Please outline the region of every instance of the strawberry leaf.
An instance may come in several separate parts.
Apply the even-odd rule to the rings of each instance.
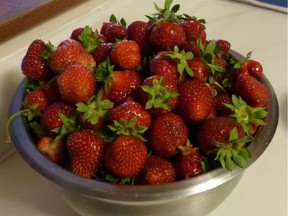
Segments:
[[[79,36],[80,37],[78,37],[86,51],[90,53],[94,51],[101,42],[102,44],[102,40],[99,39],[98,31],[93,31],[91,27],[87,26],[85,26],[83,30]]]

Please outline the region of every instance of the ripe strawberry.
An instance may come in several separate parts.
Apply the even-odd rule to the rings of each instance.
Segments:
[[[225,92],[222,92],[218,94],[213,98],[213,106],[216,113],[216,116],[228,116],[232,114],[231,110],[228,108],[227,107],[225,104],[232,104],[232,100],[231,95]]]
[[[123,40],[118,43],[115,46],[112,50],[110,55],[111,63],[117,65],[115,66],[119,69],[126,70],[132,70],[134,69],[141,64],[141,54],[139,46],[135,41],[129,40]]]
[[[127,28],[123,25],[119,23],[113,23],[107,30],[106,34],[107,42],[114,42],[112,43],[116,42],[116,39],[121,40],[122,40],[127,37]]]
[[[149,28],[151,24],[148,22],[142,21],[138,20],[140,21],[134,21],[128,26],[127,31],[127,39],[135,41],[139,46],[142,54],[148,54],[152,52],[153,50],[153,49],[149,42]]]
[[[212,94],[210,90],[205,83],[195,79],[196,80],[187,80],[179,84],[178,89],[178,91],[180,95],[178,100],[177,111],[182,118],[187,122],[191,122],[194,123],[199,122],[203,120],[209,116],[212,110],[213,104],[213,98]]]
[[[218,45],[220,48],[220,52],[223,53],[228,53],[230,50],[231,45],[229,41],[221,39],[220,39],[216,40],[217,47]]]
[[[138,177],[139,178],[139,182],[140,184],[149,185],[156,185],[168,183],[173,182],[175,181],[176,177],[175,171],[172,163],[165,159],[154,155],[149,157],[148,157],[147,161],[145,165],[144,169]]]
[[[34,112],[40,112],[42,113],[47,108],[49,104],[49,100],[43,87],[39,86],[41,87],[36,88],[36,89],[29,92],[27,94],[24,99],[24,102],[25,106],[31,109],[33,109]]]
[[[83,27],[77,27],[79,28],[75,28],[72,32],[70,36],[71,39],[76,40],[79,42],[80,42],[79,36],[80,36],[84,29]]]
[[[178,96],[177,85],[173,82],[158,75],[154,75],[154,76],[147,77],[143,82],[141,86],[140,93],[140,99],[141,103],[150,114],[154,116],[158,116],[171,111],[176,107],[178,100]]]
[[[50,71],[46,60],[49,59],[49,56],[44,56],[44,52],[48,53],[53,51],[53,48],[51,44],[46,46],[45,42],[40,39],[35,39],[30,45],[25,55],[22,60],[21,67],[23,73],[28,79],[33,80],[43,80],[41,81],[47,80],[50,76]]]
[[[198,128],[196,136],[198,145],[201,151],[205,155],[210,158],[213,158],[221,163],[222,167],[227,169],[232,170],[235,164],[241,167],[245,167],[247,158],[251,157],[250,152],[246,147],[246,144],[253,140],[253,136],[245,136],[245,132],[240,124],[235,120],[231,118],[227,117],[216,117],[207,119],[201,122],[200,126]]]
[[[192,59],[187,61],[189,66],[192,70],[194,75],[193,74],[193,79],[196,79],[200,81],[205,83],[208,79],[208,68],[207,66],[200,57],[195,57]]]
[[[38,150],[44,154],[46,156],[53,161],[58,164],[62,164],[66,158],[66,150],[65,143],[63,139],[57,139],[57,140],[49,136],[43,136],[38,140],[37,145]]]
[[[94,74],[84,66],[80,65],[72,65],[67,67],[65,71],[59,75],[58,80],[59,90],[62,98],[66,101],[70,103],[75,104],[79,102],[84,102],[86,101],[94,95],[96,87],[96,80]]]
[[[50,61],[50,66],[52,70],[56,73],[61,73],[69,66],[75,64],[79,64],[84,66],[88,68],[93,68],[97,65],[92,55],[86,51],[82,45],[77,41],[72,39],[68,39],[61,42],[52,55]]]
[[[263,72],[263,68],[261,63],[255,60],[249,59],[247,61],[247,65],[248,73],[252,76],[256,78],[260,78],[262,76]]]
[[[108,111],[108,117],[111,122],[115,121],[126,120],[124,121],[129,121],[134,117],[136,117],[136,125],[139,126],[147,128],[150,126],[151,118],[150,114],[137,102],[133,100],[127,100],[127,101],[119,105],[112,108]]]
[[[149,41],[152,46],[160,50],[167,50],[172,49],[176,46],[180,46],[186,39],[185,32],[183,28],[179,24],[167,21],[161,21],[158,23],[153,25],[151,28],[149,35]]]
[[[50,104],[47,108],[46,108],[41,118],[41,122],[44,128],[49,132],[56,128],[60,128],[63,124],[63,123],[59,115],[59,113],[61,113],[67,116],[71,116],[74,110],[74,107],[71,105],[65,102],[61,101]]]
[[[107,60],[100,64],[96,72],[96,77],[97,81],[101,81],[104,82],[104,96],[116,105],[118,105],[124,102],[124,101],[127,97],[131,97],[135,99],[138,95],[139,89],[139,87],[142,82],[142,78],[139,73],[133,70],[115,71],[114,72],[114,67],[110,65],[109,60]]]
[[[169,158],[177,154],[179,146],[185,145],[188,138],[188,130],[186,125],[180,116],[171,112],[167,112],[169,113],[164,114],[153,119],[151,123],[150,127],[148,131],[148,142],[154,154],[161,157]]]
[[[180,82],[184,79],[180,77],[180,74],[177,69],[177,64],[172,58],[167,55],[169,53],[165,52],[159,52],[151,59],[150,66],[150,75],[157,75],[166,77],[167,80],[171,80],[171,82],[179,83]]]
[[[133,177],[139,174],[143,169],[148,157],[148,151],[146,145],[141,141],[139,139],[132,136],[121,136],[123,135],[117,137],[112,143],[108,144],[105,150],[104,157],[104,164],[109,171],[114,175],[118,177]]]
[[[175,159],[174,166],[176,173],[178,179],[186,179],[201,174],[205,171],[204,162],[204,158],[202,154],[199,150],[199,149],[194,147],[191,145],[190,145],[181,146],[179,153],[179,154],[176,155]]]
[[[54,102],[62,100],[61,93],[60,95],[58,81],[58,74],[47,81],[44,85],[45,92],[49,100],[49,101]]]
[[[237,96],[241,96],[242,99],[249,105],[253,107],[268,107],[269,103],[269,94],[267,89],[262,83],[252,76],[248,74],[241,74],[243,75],[239,75],[235,83],[234,87],[234,91]]]
[[[104,140],[99,136],[94,133],[90,130],[83,130],[81,131],[77,131],[73,132],[68,136],[66,144],[69,155],[69,168],[73,173],[86,178],[93,178],[97,171],[100,163],[102,159],[103,152],[105,144]]]
[[[111,52],[114,45],[113,43],[108,42],[104,42],[100,44],[99,44],[95,50],[91,53],[94,58],[95,62],[96,62],[98,66],[99,65],[108,58]]]

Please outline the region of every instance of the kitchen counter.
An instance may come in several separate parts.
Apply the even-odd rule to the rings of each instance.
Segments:
[[[227,0],[196,0],[190,1],[174,0],[174,3],[179,3],[181,7],[180,11],[206,20],[208,39],[226,39],[232,43],[232,49],[244,55],[253,50],[252,58],[259,61],[263,64],[264,72],[274,88],[279,101],[280,115],[278,127],[274,137],[268,148],[254,164],[246,170],[244,175],[240,182],[232,193],[222,204],[209,214],[209,216],[246,216],[287,216],[287,210],[287,14],[275,11]],[[128,23],[137,19],[145,19],[144,14],[154,13],[153,1],[162,6],[164,1],[150,0],[143,1],[139,0],[96,0],[92,1],[86,1],[73,8],[38,25],[33,28],[10,39],[0,45],[0,107],[1,123],[0,140],[1,144],[0,151],[0,215],[7,216],[24,216],[28,215],[51,216],[78,216],[53,189],[52,184],[33,170],[15,151],[12,144],[5,142],[5,123],[10,100],[17,86],[23,77],[20,67],[21,61],[30,43],[37,38],[57,44],[62,40],[69,37],[73,29],[80,26],[90,25],[94,28],[99,28],[103,21],[107,21],[112,13],[119,18],[124,17]]]

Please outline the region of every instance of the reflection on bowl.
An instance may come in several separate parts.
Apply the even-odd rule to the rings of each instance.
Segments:
[[[215,169],[198,176],[189,179],[167,184],[155,186],[143,186],[119,185],[102,182],[91,179],[87,179],[74,175],[69,171],[51,161],[37,150],[30,135],[22,117],[16,117],[11,122],[10,127],[11,139],[20,155],[25,159],[27,163],[39,173],[54,183],[55,187],[60,190],[66,202],[74,209],[82,215],[128,216],[144,216],[155,215],[160,216],[179,215],[184,216],[193,215],[206,215],[218,206],[233,190],[243,175],[244,170],[238,167],[231,171],[220,168]],[[273,137],[277,127],[279,112],[277,98],[271,85],[264,75],[261,81],[268,88],[270,95],[270,102],[267,116],[265,120],[268,124],[257,131],[256,139],[248,145],[253,157],[248,162],[248,167],[256,161],[268,146]],[[27,80],[23,80],[17,90],[11,103],[10,114],[18,112],[22,107],[22,101],[24,94],[24,87]],[[239,58],[238,53],[232,52],[230,53]]]

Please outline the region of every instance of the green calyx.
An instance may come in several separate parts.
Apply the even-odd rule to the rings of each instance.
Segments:
[[[265,108],[259,107],[252,107],[247,104],[240,96],[239,99],[236,95],[232,95],[232,104],[223,104],[235,113],[230,116],[238,121],[242,126],[246,134],[250,134],[252,124],[253,125],[257,125],[262,126],[266,125],[266,123],[263,119],[267,116],[267,112]]]
[[[41,56],[44,60],[49,61],[53,52],[55,51],[55,46],[49,41],[50,42],[46,43],[46,48],[41,54]]]
[[[111,81],[113,80],[115,76],[114,72],[114,68],[115,66],[110,64],[110,62],[109,57],[107,60],[102,62],[96,69],[95,72],[95,76],[97,81],[105,83],[104,84],[104,88],[105,92],[109,92],[110,86]]]
[[[177,92],[171,91],[171,90],[164,86],[164,77],[161,77],[159,80],[154,78],[152,86],[145,85],[141,86],[141,88],[145,93],[146,91],[148,99],[145,105],[145,109],[151,109],[152,107],[157,108],[162,108],[169,111],[170,110],[169,103],[171,99],[178,96],[180,94]]]
[[[123,18],[122,17],[119,21],[114,14],[112,14],[109,19],[109,22],[122,25],[122,26],[126,27],[127,25],[127,23],[125,19]]]
[[[61,127],[58,127],[51,130],[51,132],[53,132],[57,134],[57,138],[56,136],[55,141],[57,141],[66,136],[72,132],[78,129],[77,120],[77,115],[75,114],[73,114],[70,116],[69,117],[62,113],[58,113],[58,115],[63,124],[62,125]]]
[[[247,53],[244,59],[245,60],[239,60],[235,58],[234,57],[230,58],[229,64],[232,65],[233,68],[235,69],[239,69],[242,65],[246,63],[249,58],[250,60],[252,53],[252,51],[251,51]]]
[[[103,118],[104,119],[106,118],[107,110],[113,107],[113,103],[109,100],[107,99],[103,99],[103,94],[104,96],[103,90],[100,90],[96,96],[94,96],[91,98],[85,103],[81,102],[76,104],[76,110],[81,113],[83,113],[83,120],[86,121],[90,122],[91,124],[95,125],[98,123],[99,117]]]
[[[217,45],[215,40],[210,40],[207,44],[205,48],[200,40],[197,40],[197,46],[199,47],[200,51],[201,57],[204,63],[210,68],[212,75],[216,75],[215,76],[219,75],[223,73],[223,68],[213,63],[216,56],[220,53],[220,47],[218,46]]]
[[[229,140],[227,143],[223,143],[217,142],[215,143],[217,147],[217,154],[215,160],[220,162],[221,166],[226,169],[230,170],[230,171],[234,169],[235,165],[240,167],[241,168],[245,168],[247,165],[247,161],[250,157],[251,159],[251,154],[250,149],[246,148],[246,144],[252,141],[253,141],[254,137],[250,135],[246,136],[243,137],[239,139],[238,134],[236,127],[231,131],[230,135]]]
[[[161,21],[167,21],[174,22],[178,23],[177,15],[176,14],[180,8],[180,5],[178,4],[172,6],[173,0],[165,0],[164,4],[164,8],[159,7],[155,2],[154,5],[154,6],[157,12],[153,14],[150,16],[146,15],[147,18],[151,21],[155,23],[159,23]]]
[[[91,27],[87,26],[85,26],[83,30],[79,36],[78,37],[81,43],[87,52],[91,53],[92,52],[96,49],[98,45],[102,43],[102,41],[103,40],[99,39],[99,35],[97,30],[93,31]]]
[[[184,71],[186,71],[189,76],[192,77],[194,76],[194,74],[192,70],[187,62],[189,60],[193,59],[194,56],[192,52],[185,52],[184,50],[180,51],[179,50],[177,46],[175,46],[173,51],[169,51],[167,55],[168,56],[172,59],[177,63],[177,69],[181,78],[183,75]]]
[[[139,139],[144,142],[148,141],[141,135],[149,128],[137,125],[137,116],[133,116],[129,121],[122,119],[113,121],[113,124],[109,125],[108,126],[110,130],[114,132],[118,135],[133,136]]]

